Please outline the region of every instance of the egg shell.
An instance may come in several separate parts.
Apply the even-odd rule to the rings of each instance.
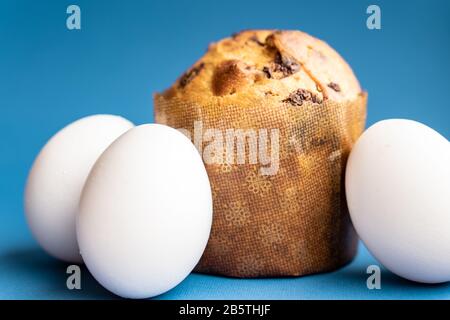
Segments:
[[[410,120],[393,119],[378,122],[365,131],[355,145],[348,160],[346,172],[346,194],[350,215],[357,232],[369,250],[383,265],[396,274],[410,280],[426,283],[437,283],[450,281],[450,145],[447,139],[432,129],[420,123]]]
[[[75,226],[79,200],[84,183],[93,165],[102,152],[119,136],[134,126],[130,121],[118,116],[101,114],[82,118],[68,125],[55,134],[46,144],[35,159],[27,180],[24,198],[25,212],[28,224],[34,236],[43,249],[53,256],[64,261],[81,263],[82,261],[77,244]]]
[[[178,131],[164,125],[148,124],[133,128],[114,142],[102,155],[95,164],[87,180],[80,203],[80,213],[77,220],[77,234],[82,256],[92,275],[107,289],[120,296],[128,298],[146,298],[158,295],[171,289],[183,280],[192,270],[199,260],[208,241],[212,220],[212,198],[209,180],[201,158],[197,150],[188,138]]]

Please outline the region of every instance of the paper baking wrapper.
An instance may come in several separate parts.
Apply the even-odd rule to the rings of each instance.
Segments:
[[[213,222],[208,246],[194,271],[238,277],[296,276],[332,270],[347,263],[354,257],[357,247],[357,237],[350,220],[345,198],[344,171],[349,152],[365,126],[367,94],[363,93],[356,100],[339,103],[327,100],[319,104],[305,101],[300,107],[287,104],[271,104],[263,100],[246,100],[244,104],[236,105],[219,102],[207,105],[194,101],[180,101],[175,98],[166,99],[161,95],[155,95],[155,121],[190,133],[194,143],[202,154],[211,184],[213,200]],[[208,129],[214,129],[219,137],[230,129],[257,131],[279,132],[279,150],[278,169],[275,174],[261,174],[261,168],[265,166],[260,163],[237,163],[224,156],[222,161],[205,161],[206,150],[211,151],[211,135],[205,134]],[[272,142],[268,138],[267,147]]]

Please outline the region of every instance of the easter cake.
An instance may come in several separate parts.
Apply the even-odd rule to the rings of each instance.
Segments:
[[[196,271],[238,277],[295,276],[332,270],[349,262],[356,253],[357,237],[350,221],[346,204],[343,179],[345,166],[349,152],[365,126],[367,96],[350,67],[338,53],[324,42],[300,31],[246,30],[210,45],[206,53],[165,91],[154,96],[155,121],[181,130],[190,137],[202,156],[211,182],[214,208],[211,236],[202,258],[196,267]]]

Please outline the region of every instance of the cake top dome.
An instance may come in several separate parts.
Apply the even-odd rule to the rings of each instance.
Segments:
[[[203,99],[224,100],[231,102],[238,98],[240,102],[247,97],[255,97],[274,100],[284,103],[300,105],[305,101],[320,102],[326,99],[331,99],[338,102],[355,99],[361,92],[361,87],[351,68],[339,54],[326,43],[301,31],[251,30],[246,30],[214,43],[210,44],[205,55],[177,80],[175,84],[161,95],[165,98],[178,98],[198,101]]]

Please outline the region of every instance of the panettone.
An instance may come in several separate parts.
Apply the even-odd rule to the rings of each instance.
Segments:
[[[248,30],[210,45],[206,54],[178,79],[172,87],[154,97],[156,122],[182,129],[193,141],[203,156],[212,187],[214,204],[213,225],[209,242],[205,252],[197,267],[196,271],[241,277],[300,275],[331,270],[350,261],[356,252],[357,239],[348,215],[343,186],[343,173],[348,154],[353,144],[364,128],[366,111],[366,97],[351,69],[338,53],[325,43],[301,31]],[[239,141],[234,145],[224,141],[237,133],[244,134],[244,149],[239,149]],[[232,153],[247,152],[244,158]],[[260,151],[255,155],[247,154],[252,151]],[[264,146],[266,153],[264,158],[261,152]]]

